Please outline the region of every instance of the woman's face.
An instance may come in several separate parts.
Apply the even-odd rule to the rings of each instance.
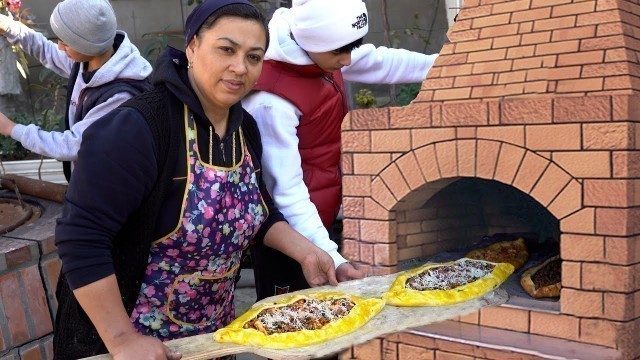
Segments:
[[[188,44],[186,54],[191,64],[190,77],[193,87],[205,110],[224,111],[242,99],[251,89],[258,79],[261,72],[266,46],[266,34],[263,26],[258,21],[234,17],[222,17],[214,23],[212,27],[203,31]]]

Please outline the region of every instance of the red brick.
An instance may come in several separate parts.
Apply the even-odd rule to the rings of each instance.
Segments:
[[[29,310],[28,314],[33,322],[35,332],[31,337],[41,337],[53,331],[53,327],[46,296],[39,270],[37,265],[34,265],[28,268],[20,270],[20,272]]]
[[[558,219],[563,219],[569,215],[574,213],[582,208],[582,185],[573,178],[566,187],[561,192],[550,204],[547,208],[548,211]]]
[[[523,82],[524,82],[526,78],[527,72],[523,70],[524,71],[515,71],[504,73],[498,74],[498,84],[518,83]]]
[[[596,208],[596,233],[605,235],[624,236],[640,233],[640,209],[633,208],[631,209],[620,209]]]
[[[512,35],[510,36],[498,37],[494,39],[493,40],[493,48],[502,48],[506,47],[506,48],[519,45],[521,40],[521,35]]]
[[[611,10],[609,11],[601,11],[585,14],[578,15],[576,25],[579,26],[608,23],[611,22],[616,22],[620,21],[620,16],[619,11],[615,10]]]
[[[513,60],[504,60],[500,61],[496,61],[481,63],[472,64],[473,68],[472,73],[475,74],[493,73],[509,71],[512,69]]]
[[[374,264],[377,265],[394,266],[398,264],[398,249],[396,244],[374,244]]]
[[[640,238],[636,237],[605,237],[606,262],[621,265],[628,265],[640,262]]]
[[[541,8],[530,10],[515,12],[512,15],[511,22],[516,23],[516,22],[533,21],[531,20],[547,19],[550,17],[551,11],[551,7],[547,8]]]
[[[343,221],[343,232],[342,234],[344,238],[353,239],[360,239],[360,220],[350,219],[345,218]]]
[[[493,39],[483,39],[481,40],[459,42],[456,43],[455,52],[457,53],[461,53],[478,51],[491,49],[492,45]]]
[[[411,192],[411,190],[395,163],[391,163],[380,175],[380,176],[384,181],[389,189],[393,194],[396,199],[402,199]]]
[[[458,175],[457,163],[456,142],[452,141],[447,142],[441,142],[435,144],[436,154],[441,176],[444,178],[454,177]]]
[[[625,40],[623,36],[619,35],[614,35],[612,36],[599,37],[591,39],[585,39],[581,40],[580,51],[584,51],[604,49],[608,49],[626,47]]]
[[[582,65],[587,64],[592,64],[596,63],[599,64],[603,62],[604,54],[604,50],[596,50],[598,51],[583,52],[568,54],[562,54],[558,56],[558,66]]]
[[[620,121],[631,120],[635,120],[640,119],[640,99],[636,96],[612,96],[613,114],[613,120]]]
[[[481,139],[494,140],[514,144],[512,145],[524,146],[524,126],[502,126],[498,127],[484,127],[478,128],[478,138]]]
[[[427,103],[413,103],[409,106],[401,107],[394,107],[390,108],[390,124],[391,128],[406,128],[427,127],[431,126],[431,105]],[[452,83],[447,87],[452,87],[453,83]]]
[[[341,157],[341,170],[343,175],[353,175],[353,154],[349,153],[344,153],[344,151]]]
[[[396,160],[396,163],[403,177],[411,189],[414,190],[421,186],[425,184],[426,180],[420,171],[416,170],[420,168],[413,152],[410,152]]]
[[[586,261],[604,261],[605,250],[604,237],[598,236],[577,235],[571,234],[562,234],[560,243],[561,247],[561,255],[563,260]]]
[[[353,130],[362,130],[385,129],[389,129],[389,108],[375,108],[373,109],[363,109],[350,111],[350,118]]]
[[[572,340],[577,340],[579,336],[579,319],[570,316],[542,313],[532,311],[530,315],[530,332],[534,334],[538,334],[546,336],[549,336]]]
[[[373,131],[371,134],[371,150],[374,152],[404,152],[410,150],[411,142],[410,130],[386,130],[384,131]]]
[[[370,198],[364,198],[364,214],[365,212],[364,218],[368,219],[377,220],[392,220],[394,213],[390,212],[379,204]]]
[[[551,40],[555,42],[556,41],[563,41],[576,39],[580,39],[591,38],[595,36],[596,31],[596,27],[592,25],[593,26],[586,26],[571,28],[562,29],[554,30],[552,34]]]
[[[528,46],[524,46],[512,47],[508,49],[507,50],[506,59],[511,59],[528,58],[534,55],[535,46],[533,45],[526,45]]]
[[[489,179],[493,179],[499,151],[500,147],[500,143],[492,141],[478,141],[477,147],[476,170],[476,175],[481,178]]]
[[[574,27],[576,23],[576,16],[566,16],[566,17],[546,19],[538,20],[534,22],[533,30],[536,31],[553,30],[557,29]]]
[[[494,179],[506,184],[511,184],[514,179],[515,175],[524,156],[525,150],[522,148],[507,144],[503,144],[500,151],[495,170]]]
[[[374,265],[374,244],[366,243],[360,243],[359,249],[360,251],[360,262],[371,265]]]
[[[439,89],[435,91],[433,99],[437,101],[444,100],[449,100],[460,99],[460,100],[469,98],[471,93],[471,87],[466,88],[444,89]],[[469,71],[467,74],[470,74],[470,68]]]
[[[433,143],[447,140],[451,140],[455,139],[456,135],[456,128],[435,128],[433,129],[416,129],[411,132],[412,138],[412,148],[416,148]]]
[[[545,32],[539,32],[527,34],[523,34],[522,37],[521,41],[521,45],[529,45],[550,42],[551,34],[553,34],[549,31]]]
[[[593,234],[595,230],[595,209],[591,208],[585,208],[560,221],[560,230],[564,232],[568,232],[584,234]]]
[[[583,124],[583,149],[600,150],[612,150],[616,149],[621,150],[633,149],[634,145],[634,138],[635,124],[620,122],[622,123]]]
[[[581,263],[578,262],[562,261],[562,288],[581,288]]]
[[[441,178],[436,157],[435,149],[435,145],[430,145],[425,147],[420,148],[414,151],[417,160],[421,170],[424,177],[427,181],[433,181],[437,180]]]
[[[529,9],[530,1],[528,0],[511,0],[513,1],[508,1],[495,4],[492,9],[492,13],[496,14],[501,13],[505,13],[525,10]],[[466,2],[465,5],[469,5]]]
[[[558,85],[556,91],[559,93],[579,92],[590,91],[597,91],[603,89],[603,83],[604,83],[602,78],[590,78],[588,79],[562,80],[558,81]]]
[[[611,99],[607,96],[593,96],[588,99],[584,97],[556,98],[554,101],[554,122],[574,122],[597,121],[606,121],[611,120]]]
[[[529,22],[524,22],[519,24],[519,26],[518,33],[523,34],[531,33],[533,28],[533,21]]]
[[[391,191],[384,182],[382,178],[378,177],[371,182],[371,197],[382,206],[387,209],[392,209],[396,205],[398,201],[393,195]]]
[[[502,112],[501,123],[505,124],[546,123],[550,123],[552,120],[552,99],[518,99],[516,100],[504,100],[502,103]]]
[[[482,28],[480,31],[480,38],[491,38],[499,36],[514,35],[518,33],[519,29],[518,24],[508,24],[504,25],[494,26]]]
[[[4,315],[7,318],[2,321],[8,326],[10,343],[7,347],[24,344],[30,339],[24,305],[22,302],[22,294],[16,290],[21,288],[16,273],[10,273],[0,277],[0,296],[4,309]]]
[[[552,125],[535,125],[527,126],[526,135],[526,148],[533,150],[579,150],[581,147],[581,128],[580,124],[556,124]]]
[[[397,226],[395,221],[382,221],[360,220],[360,239],[364,241],[375,243],[390,243],[395,241],[396,233],[396,226]]]
[[[391,159],[391,155],[387,153],[366,153],[362,154],[353,154],[353,168],[354,174],[359,175],[376,175],[390,163]]]
[[[370,360],[381,359],[382,353],[382,340],[377,338],[364,344],[354,346],[353,351],[354,359]]]
[[[567,173],[554,164],[551,164],[542,175],[540,179],[529,194],[530,195],[544,206],[548,205],[561,191],[567,184],[571,178]]]
[[[43,355],[40,348],[40,344],[37,342],[32,342],[20,348],[20,360],[42,360],[47,359]]]
[[[555,6],[552,13],[552,17],[559,17],[563,16],[581,14],[594,12],[595,8],[595,1],[585,1],[581,2],[572,4]]]
[[[628,321],[640,317],[640,291],[636,291],[634,294],[604,293],[604,315],[608,320]]]
[[[371,140],[369,131],[342,131],[342,152],[366,152],[371,150]]]
[[[473,30],[454,31],[450,31],[447,33],[449,41],[454,43],[459,44],[459,42],[473,40],[478,40],[480,31],[479,29],[471,29]]]
[[[459,139],[475,139],[476,137],[477,132],[477,128],[475,127],[457,127],[456,130],[456,137]]]
[[[371,195],[371,180],[369,176],[343,176],[343,195],[358,196],[367,196]]]
[[[539,156],[532,152],[527,151],[513,182],[514,186],[525,193],[529,193],[548,165],[549,161]]]
[[[459,140],[457,143],[457,152],[458,176],[475,177],[476,149],[476,140]]]
[[[342,243],[341,255],[346,259],[353,262],[361,262],[360,251],[360,243],[357,241],[346,239],[344,239]]]
[[[619,292],[631,292],[637,290],[636,278],[636,274],[640,269],[640,265],[620,266],[608,264],[588,263],[582,264],[582,288],[589,290],[616,291]]]
[[[364,199],[360,198],[344,197],[343,202],[343,211],[344,217],[355,218],[360,218],[364,217]]]
[[[609,152],[601,151],[569,151],[565,152],[554,152],[552,155],[552,160],[574,177],[579,178],[598,178],[609,177],[611,173],[611,161]]]
[[[445,352],[440,350],[436,350],[435,355],[437,360],[472,360],[475,358],[474,357],[455,353]]]
[[[399,344],[398,349],[398,358],[405,360],[431,360],[435,359],[434,350],[426,349],[422,347],[412,346],[411,345]]]
[[[590,319],[581,319],[580,330],[580,341],[600,345],[611,347],[616,347],[617,343],[617,334],[616,327],[613,322],[604,320]]]
[[[469,126],[474,125],[486,125],[488,122],[488,113],[487,104],[483,102],[468,102],[466,103],[447,103],[442,105],[442,126],[450,126],[465,125]]]
[[[606,180],[590,179],[584,181],[584,199],[585,205],[590,206],[615,207],[627,207],[640,205],[640,182],[637,180]]]
[[[529,311],[503,307],[486,307],[481,309],[480,314],[480,323],[482,326],[486,326],[510,330],[522,332],[529,332]]]
[[[604,306],[603,297],[603,293],[599,292],[591,292],[574,290],[565,288],[562,291],[560,298],[561,306],[561,310],[563,314],[574,315],[580,317],[599,317],[603,316],[603,310]]]
[[[493,74],[481,74],[483,75],[478,75],[460,76],[456,77],[454,83],[454,87],[464,87],[473,86],[488,85],[492,84],[493,78]]]

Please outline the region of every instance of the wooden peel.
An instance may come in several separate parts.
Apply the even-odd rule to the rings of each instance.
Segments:
[[[9,174],[0,176],[0,187],[1,187],[13,190],[16,186],[20,193],[51,201],[62,203],[67,189],[66,185],[57,184],[46,181],[38,180],[11,174]]]

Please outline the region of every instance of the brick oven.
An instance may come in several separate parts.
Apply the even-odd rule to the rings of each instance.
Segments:
[[[341,355],[341,359],[639,359],[640,351],[640,0],[466,0],[445,44],[417,99],[407,107],[353,110],[343,123],[344,221],[342,250],[345,256],[378,274],[389,274],[425,260],[456,256],[488,239],[525,232],[533,256],[525,268],[559,251],[562,262],[562,289],[560,299],[533,300],[518,290],[520,270],[506,287],[512,298],[505,304],[444,322],[381,338],[353,348]]]

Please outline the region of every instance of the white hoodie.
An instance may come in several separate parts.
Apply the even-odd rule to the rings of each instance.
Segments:
[[[261,135],[263,146],[263,169],[265,182],[278,208],[293,228],[331,255],[336,267],[347,261],[338,253],[336,243],[331,240],[322,222],[315,206],[310,200],[308,188],[304,185],[300,155],[298,149],[297,129],[302,113],[290,102],[274,94],[261,91],[252,94],[243,100],[243,107],[256,119]],[[351,65],[341,69],[343,78],[348,81],[367,83],[383,83],[390,84],[423,82],[438,54],[427,55],[402,49],[392,49],[366,44],[351,52]],[[274,14],[269,24],[270,45],[266,53],[266,59],[299,65],[309,65],[314,63],[307,54],[291,37],[290,25],[292,18],[290,9],[280,8]]]
[[[124,35],[124,40],[110,59],[97,70],[89,82],[85,83],[80,70],[73,88],[69,112],[70,129],[63,132],[45,131],[33,124],[29,125],[16,124],[10,136],[21,143],[23,147],[33,152],[62,161],[76,161],[84,130],[95,121],[133,96],[125,92],[116,94],[106,101],[96,106],[88,112],[81,122],[74,123],[75,113],[79,96],[83,88],[100,86],[117,78],[124,78],[136,80],[142,80],[149,76],[152,70],[151,65],[140,54],[137,48],[129,40],[126,33],[118,30],[118,34]],[[11,43],[18,43],[23,50],[36,58],[46,67],[65,78],[69,78],[74,63],[64,52],[58,49],[57,44],[47,39],[43,35],[16,21],[11,22],[5,35]]]

